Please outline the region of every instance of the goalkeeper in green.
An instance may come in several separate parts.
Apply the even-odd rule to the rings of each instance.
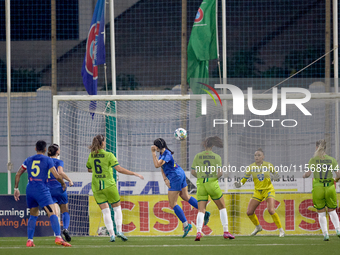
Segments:
[[[143,176],[128,170],[120,166],[115,156],[110,152],[105,152],[106,140],[103,135],[98,135],[93,138],[92,145],[88,148],[92,151],[90,152],[86,166],[92,174],[92,183],[91,185],[94,197],[103,214],[104,223],[110,235],[110,241],[115,242],[115,236],[113,228],[113,223],[111,217],[111,212],[108,203],[112,205],[114,212],[115,221],[118,233],[117,236],[121,238],[124,242],[128,240],[126,236],[122,232],[122,213],[119,194],[113,174],[113,168],[120,173],[128,175],[134,175],[144,180]]]
[[[197,198],[198,204],[197,225],[197,233],[195,241],[199,241],[202,236],[201,230],[202,232],[203,223],[209,196],[210,196],[218,208],[220,212],[220,217],[223,228],[224,233],[223,237],[226,239],[234,239],[235,237],[228,232],[228,218],[224,198],[221,190],[219,186],[218,180],[222,175],[222,163],[221,158],[217,153],[212,152],[212,148],[215,146],[219,148],[223,148],[223,142],[219,137],[215,136],[213,137],[209,137],[204,140],[202,144],[205,149],[203,152],[198,153],[195,157],[191,167],[191,172],[197,179]]]
[[[336,212],[337,204],[337,199],[334,180],[332,171],[335,171],[337,177],[336,181],[340,180],[340,175],[338,163],[333,157],[329,156],[325,153],[326,145],[326,141],[322,139],[316,142],[316,150],[313,157],[309,161],[308,166],[308,171],[304,173],[303,178],[308,178],[313,172],[313,184],[312,195],[314,207],[317,209],[319,222],[322,232],[324,236],[324,241],[329,241],[329,237],[327,227],[326,210],[326,206],[330,218],[336,230],[336,234],[340,239],[340,229],[339,218]]]

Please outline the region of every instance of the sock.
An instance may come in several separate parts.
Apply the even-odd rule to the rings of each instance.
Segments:
[[[56,237],[60,237],[60,226],[59,221],[57,216],[53,214],[53,215],[50,216],[50,218],[51,226],[53,230]]]
[[[103,216],[104,222],[104,223],[108,231],[110,236],[114,236],[113,223],[111,217],[111,213],[109,208],[104,208],[106,209],[102,209]]]
[[[260,225],[259,221],[255,213],[251,215],[248,215],[248,216],[254,225],[256,226]]]
[[[173,209],[176,215],[181,221],[183,223],[185,223],[187,220],[185,216],[183,211],[179,205],[176,205]]]
[[[323,234],[324,236],[327,235],[328,235],[327,226],[326,212],[321,212],[323,213],[318,213],[320,226]]]
[[[198,212],[197,217],[197,226],[196,224],[197,229],[197,233],[202,232],[202,230],[204,219],[204,213],[200,212]]]
[[[188,201],[190,205],[197,209],[198,209],[198,204],[197,200],[193,197],[190,197],[189,201]]]
[[[226,232],[228,232],[228,218],[226,208],[224,208],[220,210],[220,219],[223,227],[223,231]]]
[[[113,207],[114,213],[114,215],[116,226],[118,233],[121,233],[122,231],[122,213],[121,206],[117,206],[119,207]]]
[[[38,217],[36,216],[29,215],[31,216],[30,217],[28,221],[27,230],[27,232],[28,240],[32,240],[33,242],[33,238],[35,230],[36,222]]]
[[[70,216],[68,212],[64,212],[62,215],[63,228],[67,230],[69,226],[70,220]]]
[[[278,229],[281,229],[282,227],[280,219],[277,213],[276,212],[272,215],[271,215],[273,220],[276,225]]]
[[[331,221],[333,224],[335,228],[335,230],[339,230],[338,231],[340,230],[339,218],[336,212],[336,210],[332,210],[334,211],[329,212],[329,214]]]

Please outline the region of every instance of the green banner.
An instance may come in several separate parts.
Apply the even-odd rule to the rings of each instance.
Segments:
[[[187,52],[188,56],[188,60],[187,79],[194,94],[201,94],[201,85],[194,83],[190,85],[190,78],[209,78],[209,60],[217,59],[217,49],[216,26],[216,0],[206,0],[202,2],[202,3],[197,13],[191,33]]]

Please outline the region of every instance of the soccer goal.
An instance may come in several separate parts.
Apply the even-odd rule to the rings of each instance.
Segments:
[[[206,105],[202,100],[202,95],[153,95],[91,96],[53,96],[53,104],[54,142],[59,144],[61,149],[60,159],[64,161],[64,169],[76,185],[67,189],[70,194],[78,194],[77,199],[70,201],[71,226],[69,231],[75,235],[97,235],[98,229],[104,225],[101,213],[92,196],[91,185],[91,174],[87,173],[86,162],[90,151],[88,147],[96,134],[105,134],[107,142],[107,150],[115,154],[121,166],[145,176],[144,180],[124,175],[117,176],[117,184],[121,197],[123,213],[123,231],[128,235],[183,235],[182,224],[168,205],[167,192],[160,170],[154,167],[150,148],[156,138],[162,137],[166,141],[169,148],[174,151],[174,158],[186,173],[189,193],[196,197],[196,179],[189,173],[194,156],[203,149],[200,144],[208,136],[219,136],[225,141],[224,148],[214,148],[213,151],[221,156],[224,174],[219,182],[224,194],[229,220],[229,232],[238,235],[248,235],[255,229],[246,214],[248,203],[252,196],[254,185],[250,179],[241,189],[236,189],[233,184],[243,176],[245,167],[254,162],[254,152],[260,147],[264,152],[266,161],[271,162],[279,171],[281,180],[273,183],[276,192],[275,207],[287,234],[320,234],[321,232],[311,196],[312,178],[302,179],[305,167],[315,150],[315,142],[320,139],[327,139],[327,154],[339,159],[339,131],[338,122],[339,116],[338,105],[339,95],[331,93],[312,93],[310,98],[299,107],[292,103],[284,105],[279,91],[275,110],[268,115],[261,115],[253,109],[265,111],[274,107],[273,94],[253,94],[251,106],[247,101],[251,98],[245,93],[244,102],[237,107],[244,106],[244,115],[236,114],[232,94],[220,95],[221,103],[216,96],[213,101],[208,95]],[[212,214],[209,224],[203,228],[204,235],[223,235],[218,208],[210,201],[207,208]],[[264,230],[261,234],[278,235],[278,231],[266,208],[264,201],[255,211]],[[179,198],[178,204],[183,208],[188,221],[195,226],[196,222],[197,210]],[[174,131],[180,127],[187,129],[187,140],[179,141],[174,138]],[[285,97],[292,100],[307,97],[298,93],[291,93]],[[188,235],[196,235],[196,227]],[[207,114],[201,114],[204,105]],[[302,111],[302,107],[311,114]],[[282,108],[286,109],[285,115]]]

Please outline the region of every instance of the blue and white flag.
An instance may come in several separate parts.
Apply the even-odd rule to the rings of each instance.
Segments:
[[[83,82],[86,89],[89,95],[97,95],[98,66],[105,63],[105,54],[104,33],[105,23],[104,16],[105,0],[98,0],[96,5],[87,39],[86,48],[86,52],[82,68],[82,72]]]

